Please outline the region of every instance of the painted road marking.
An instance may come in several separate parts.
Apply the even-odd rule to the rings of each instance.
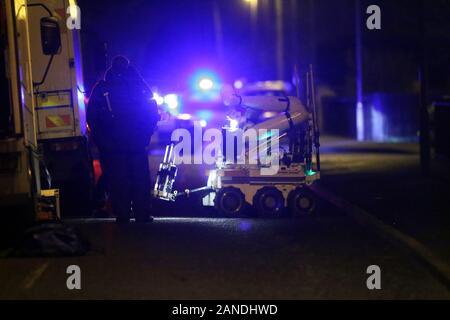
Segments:
[[[350,216],[359,224],[365,226],[370,227],[381,235],[415,255],[418,259],[428,267],[431,272],[449,288],[450,288],[450,266],[444,261],[433,253],[432,250],[412,237],[383,222],[365,210],[336,195],[322,186],[314,185],[310,188],[320,197],[346,212]]]
[[[36,282],[44,273],[48,268],[49,264],[48,262],[47,262],[43,264],[36,269],[31,272],[31,273],[27,275],[23,282],[23,288],[28,289],[32,288],[33,286]]]

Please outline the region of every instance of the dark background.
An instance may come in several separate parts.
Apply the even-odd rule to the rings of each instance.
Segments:
[[[88,75],[91,79],[104,67],[103,44],[107,43],[109,56],[125,54],[138,66],[146,77],[169,81],[179,81],[181,76],[193,69],[203,66],[217,67],[227,81],[242,77],[259,80],[276,78],[275,63],[276,39],[275,4],[273,0],[258,0],[257,35],[252,35],[250,5],[243,0],[175,0],[159,1],[155,0],[103,1],[79,0],[82,13],[82,34],[85,39],[85,59],[95,60],[95,71],[88,69]],[[421,38],[421,17],[425,18],[430,69],[439,66],[438,75],[431,71],[430,80],[433,88],[442,89],[448,87],[448,73],[440,71],[450,66],[450,1],[444,0],[422,1],[414,0],[389,0],[385,1],[361,1],[363,33],[365,86],[366,91],[409,91],[414,89]],[[355,0],[283,0],[284,68],[283,76],[289,80],[294,63],[315,63],[322,81],[346,91],[354,87],[350,78],[354,75]],[[382,30],[370,31],[365,28],[365,8],[371,4],[380,5],[382,13]],[[215,2],[219,9],[222,23],[223,51],[222,62],[217,46],[214,13]]]
[[[282,40],[277,34],[277,0],[259,0],[253,19],[251,5],[243,0],[168,0],[164,1],[134,0],[124,1],[80,0],[85,71],[88,90],[99,79],[112,57],[122,53],[131,59],[151,85],[176,90],[187,86],[190,75],[200,68],[208,68],[216,71],[224,82],[232,82],[236,79],[258,80],[279,79],[292,80],[294,64],[304,71],[310,62],[315,68],[322,122],[331,133],[355,136],[356,72],[355,47],[356,27],[361,26],[362,42],[362,80],[365,105],[376,105],[377,112],[386,113],[385,109],[392,110],[393,114],[387,116],[383,129],[386,133],[380,139],[387,135],[400,138],[414,136],[418,128],[418,100],[420,86],[418,75],[420,63],[425,60],[429,102],[449,92],[450,40],[450,0],[392,0],[378,1],[352,0],[282,0]],[[366,8],[373,3],[381,7],[382,30],[368,30],[365,26],[367,17]],[[277,41],[282,41],[282,65],[277,67]],[[389,124],[403,119],[406,127],[388,130]],[[365,122],[372,123],[372,109],[364,109]],[[329,116],[335,108],[340,108],[340,114],[347,116],[337,119]],[[356,25],[357,3],[362,20]],[[364,130],[373,130],[367,124]],[[395,111],[392,104],[399,107]]]

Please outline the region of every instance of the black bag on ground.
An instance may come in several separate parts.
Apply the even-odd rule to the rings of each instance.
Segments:
[[[19,244],[13,251],[11,255],[18,257],[53,257],[76,256],[85,255],[89,250],[90,245],[88,241],[82,237],[80,233],[72,226],[67,226],[60,223],[44,223],[35,226],[27,230]]]

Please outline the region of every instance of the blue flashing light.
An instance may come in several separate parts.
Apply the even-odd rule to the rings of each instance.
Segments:
[[[211,120],[213,116],[213,112],[209,110],[201,110],[196,113],[197,117],[203,120],[207,121]]]
[[[210,70],[206,69],[200,69],[193,74],[189,81],[189,85],[191,90],[193,99],[199,101],[211,101],[216,99],[220,97],[220,91],[222,82],[218,74]]]

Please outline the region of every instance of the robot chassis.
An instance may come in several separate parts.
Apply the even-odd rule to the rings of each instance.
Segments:
[[[320,178],[320,146],[312,67],[306,74],[306,86],[305,90],[306,106],[301,102],[297,83],[297,97],[255,96],[241,96],[234,94],[224,100],[225,105],[249,109],[274,112],[279,114],[252,127],[254,129],[278,129],[281,137],[286,136],[289,141],[289,151],[278,157],[279,169],[275,175],[263,175],[261,170],[265,166],[259,161],[255,164],[237,164],[223,161],[222,157],[218,157],[215,168],[209,171],[207,186],[178,193],[174,188],[177,172],[173,144],[167,146],[163,161],[160,165],[153,191],[153,197],[167,201],[176,201],[177,198],[199,192],[203,194],[202,202],[203,206],[214,207],[222,216],[237,217],[246,212],[255,213],[262,217],[279,217],[287,215],[306,215],[312,213],[315,207],[315,202],[313,194],[308,187]],[[247,210],[252,206],[254,210]]]

